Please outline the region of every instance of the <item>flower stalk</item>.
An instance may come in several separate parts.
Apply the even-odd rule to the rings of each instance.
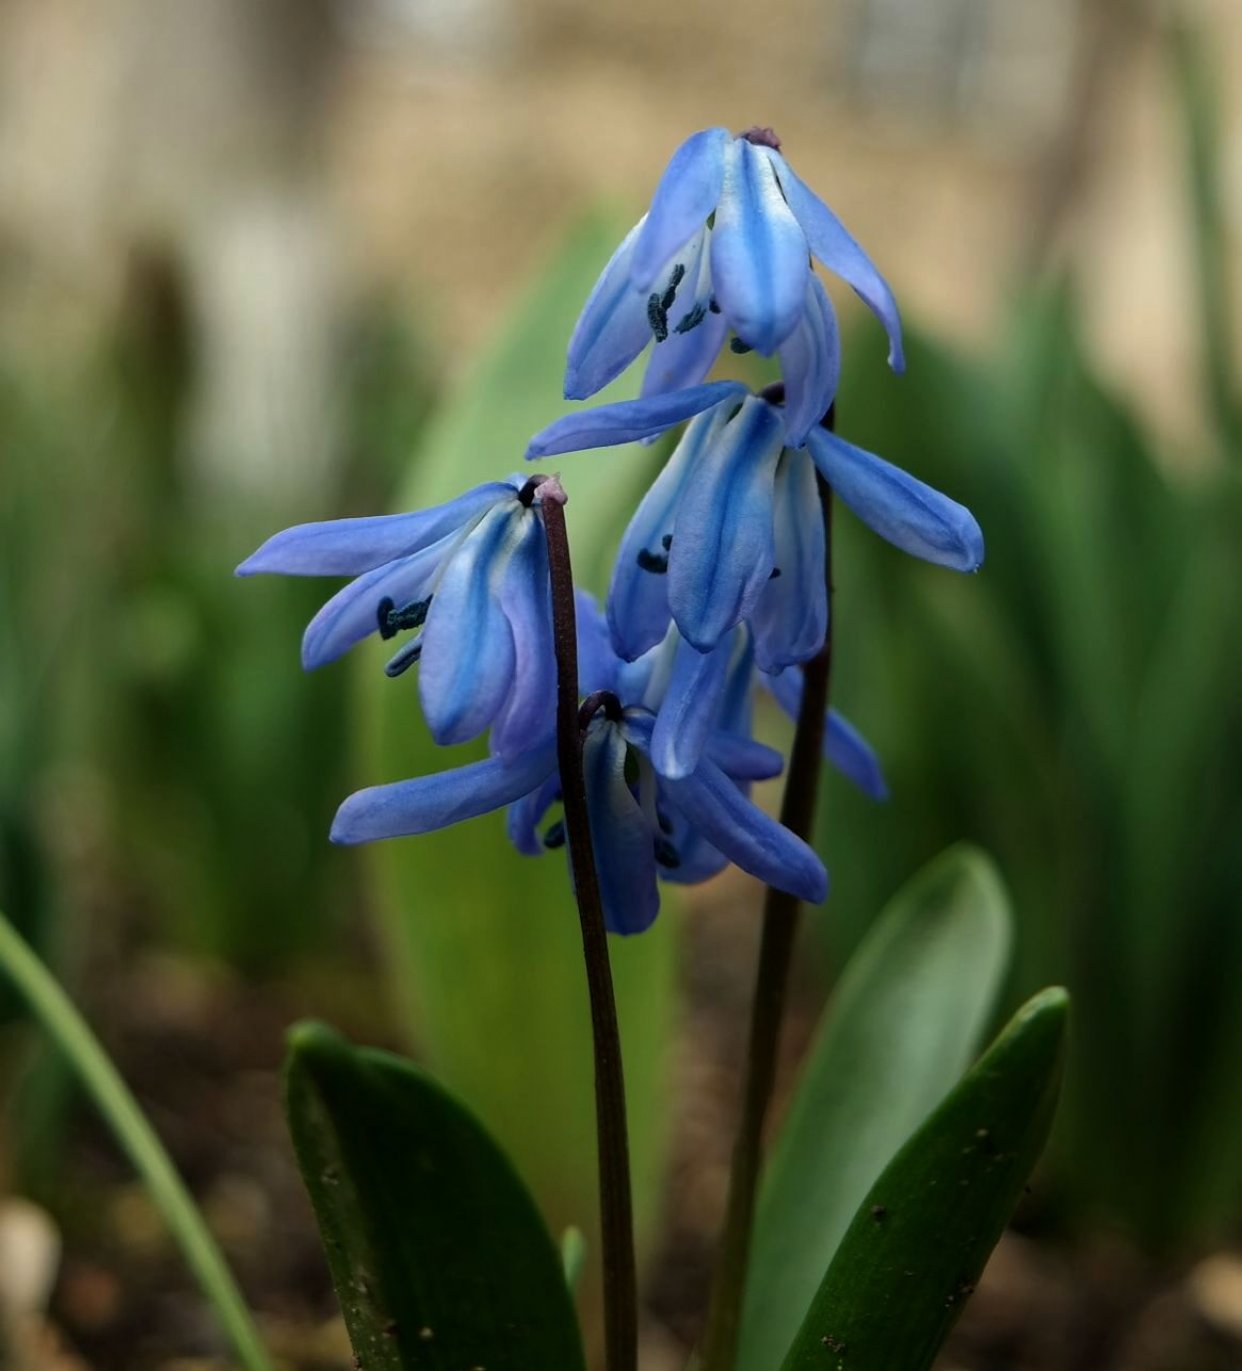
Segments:
[[[600,888],[593,851],[583,769],[582,738],[590,717],[580,717],[576,617],[571,562],[563,508],[565,496],[554,478],[540,483],[539,494],[547,538],[557,682],[557,750],[563,797],[565,827],[585,960],[593,1035],[604,1293],[606,1364],[608,1371],[637,1371],[637,1298],[626,1108],[620,1038]]]
[[[736,1363],[741,1317],[763,1151],[763,1133],[772,1096],[800,905],[797,898],[770,885],[766,892],[759,957],[752,1003],[740,1120],[734,1146],[722,1236],[702,1346],[701,1371],[732,1371]],[[829,701],[834,621],[830,611],[825,639],[818,653],[804,665],[804,685],[781,808],[780,823],[805,840],[811,834],[820,784],[825,724]],[[816,477],[825,531],[825,576],[829,606],[832,599],[832,490],[821,476]],[[833,429],[835,406],[823,419],[824,426]]]

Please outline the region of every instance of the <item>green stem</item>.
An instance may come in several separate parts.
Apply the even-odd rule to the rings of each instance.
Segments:
[[[146,1185],[206,1298],[210,1302],[246,1371],[273,1371],[247,1308],[220,1251],[167,1154],[120,1075],[67,995],[9,922],[0,913],[0,966],[43,1026],[65,1054]]]

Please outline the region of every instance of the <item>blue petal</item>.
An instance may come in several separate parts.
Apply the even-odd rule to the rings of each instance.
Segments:
[[[373,840],[426,833],[495,810],[538,788],[556,769],[556,749],[550,745],[506,763],[494,757],[453,770],[401,782],[368,788],[349,796],[339,808],[331,830],[331,841],[341,844],[354,844]]]
[[[502,758],[511,758],[551,738],[555,730],[556,669],[553,640],[547,544],[541,518],[533,515],[522,518],[520,541],[508,560],[499,589],[499,605],[509,624],[514,651],[514,672],[507,696],[493,724],[490,739],[491,751]]]
[[[264,572],[292,575],[358,575],[427,547],[481,516],[496,502],[515,497],[513,485],[494,481],[470,490],[451,502],[427,510],[399,515],[344,519],[299,525],[275,534],[235,570],[240,577]]]
[[[578,657],[579,693],[584,695],[603,690],[616,692],[621,662],[614,649],[607,621],[590,592],[577,588],[575,592],[575,603]]]
[[[725,640],[710,652],[702,653],[683,640],[677,643],[667,687],[658,709],[650,755],[657,772],[664,777],[681,778],[692,773],[698,764],[709,734],[713,728],[724,687],[731,645]]]
[[[780,153],[765,148],[790,208],[804,233],[811,252],[822,264],[849,284],[884,326],[889,338],[889,364],[898,373],[905,367],[900,318],[893,292],[864,251],[836,216],[792,170]]]
[[[514,503],[514,515],[507,509],[493,511],[471,534],[445,564],[425,621],[419,684],[424,713],[434,740],[442,745],[466,741],[487,729],[500,711],[513,682],[516,658],[513,634],[499,600],[496,583],[512,551],[521,523],[538,517]]]
[[[780,348],[781,371],[786,387],[785,418],[788,446],[802,447],[809,429],[821,421],[835,399],[841,371],[841,346],[835,311],[825,289],[816,276],[810,274],[805,309],[799,325]]]
[[[682,780],[667,780],[663,787],[670,801],[708,841],[742,869],[770,885],[810,902],[819,903],[827,896],[827,874],[823,864],[806,843],[748,801],[735,784],[712,762],[704,757],[694,775]]]
[[[755,146],[742,138],[730,143],[725,162],[725,179],[711,240],[711,266],[715,298],[733,330],[746,344],[769,356],[792,334],[803,313],[810,268],[807,240],[784,198],[771,163]]]
[[[645,221],[640,221],[625,238],[595,285],[578,320],[569,344],[564,385],[564,398],[578,400],[589,398],[618,376],[641,352],[652,336],[645,294],[634,287],[630,280],[630,266],[637,237]]]
[[[731,779],[742,781],[765,780],[779,776],[784,766],[784,757],[780,752],[747,736],[717,729],[707,739],[704,754]]]
[[[806,452],[787,448],[781,455],[775,479],[773,509],[776,566],[779,572],[765,584],[750,617],[756,660],[762,670],[774,672],[812,657],[824,643],[828,619],[828,600],[825,579],[825,547],[824,524],[814,465]]]
[[[742,627],[735,632],[732,653],[718,719],[718,728],[744,736],[752,734],[754,657],[752,635],[746,628]]]
[[[669,604],[680,631],[699,651],[708,651],[752,610],[774,567],[772,498],[776,463],[783,441],[783,426],[775,408],[753,396],[704,448],[696,463],[695,479],[687,485],[679,502],[668,573]]]
[[[862,734],[838,711],[831,709],[827,713],[822,754],[835,768],[870,798],[877,801],[887,800],[889,792],[877,755]],[[801,669],[789,669],[776,676],[765,675],[761,678],[768,687],[784,712],[796,721],[800,711],[804,681]]]
[[[693,478],[699,454],[711,443],[727,423],[728,409],[723,406],[695,418],[644,497],[624,534],[615,563],[607,603],[607,614],[617,652],[632,662],[663,640],[670,622],[667,564],[669,547],[664,540],[673,538],[679,500]]]
[[[984,559],[983,533],[969,510],[890,463],[848,443],[821,427],[811,431],[807,444],[818,469],[837,496],[871,529],[903,551],[957,571],[975,571]]]
[[[417,553],[378,567],[356,578],[330,598],[309,623],[302,639],[302,665],[309,671],[338,658],[351,647],[379,629],[378,612],[380,602],[387,598],[398,608],[424,598],[442,562],[457,544],[457,533]]]
[[[717,127],[699,131],[686,140],[674,153],[658,185],[635,247],[631,267],[631,280],[637,290],[646,292],[663,283],[658,278],[672,257],[706,221],[717,205],[723,184],[725,150],[732,141],[729,130]]]
[[[620,729],[608,722],[589,730],[583,749],[583,765],[593,847],[606,926],[613,933],[632,934],[645,930],[655,919],[659,906],[653,832],[625,777],[627,746]]]
[[[561,783],[559,770],[555,770],[537,788],[523,795],[512,803],[507,811],[506,822],[508,836],[516,850],[524,856],[539,856],[546,849],[537,829],[551,805],[561,798]]]
[[[527,460],[594,448],[618,445],[657,435],[675,425],[727,400],[739,398],[748,392],[743,383],[719,381],[668,394],[609,404],[563,416],[539,432],[531,439],[526,452]]]

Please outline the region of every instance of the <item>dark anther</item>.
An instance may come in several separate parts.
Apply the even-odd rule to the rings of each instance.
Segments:
[[[430,595],[424,600],[411,602],[400,609],[395,609],[393,600],[389,597],[383,597],[377,607],[377,623],[381,638],[385,640],[391,639],[400,631],[421,627],[425,621],[432,599]]]
[[[552,850],[563,847],[566,841],[566,833],[564,820],[556,820],[544,833],[542,840],[545,849]]]
[[[665,341],[668,336],[668,331],[667,309],[662,305],[660,294],[652,293],[649,297],[647,308],[648,322],[657,343]]]
[[[528,508],[532,506],[536,492],[548,477],[542,474],[537,474],[527,480],[517,493],[517,498],[524,507]]]
[[[653,574],[662,575],[668,572],[669,557],[665,554],[654,553],[643,547],[638,553],[636,559],[638,567],[642,570]]]
[[[400,676],[420,659],[422,650],[422,641],[420,637],[406,644],[386,665],[384,669],[387,676],[395,678]]]
[[[781,147],[781,142],[774,129],[770,127],[753,126],[740,133],[739,137],[757,146],[765,146],[779,152]]]
[[[714,296],[709,300],[708,309],[713,314],[721,314],[721,308],[716,300]]]
[[[685,268],[683,264],[677,262],[672,269],[669,280],[660,302],[662,307],[666,312],[672,308],[676,298],[676,291],[685,275]]]
[[[780,567],[774,567],[771,572],[769,579],[772,580],[780,577],[782,573]]]
[[[763,388],[759,393],[760,397],[769,403],[775,405],[779,405],[785,402],[786,394],[784,382],[774,382]]]
[[[707,311],[706,306],[701,303],[697,303],[682,319],[677,325],[673,331],[679,334],[686,334],[699,325],[706,316]]]
[[[602,710],[609,721],[618,722],[622,717],[622,708],[618,697],[611,691],[600,690],[591,693],[582,701],[579,711],[579,729],[584,733],[596,714]]]
[[[673,826],[672,822],[664,812],[657,810],[656,813],[657,822],[662,832],[667,835],[673,831]]]
[[[742,355],[750,352],[752,347],[739,338],[735,336],[730,342],[731,351],[738,355]]]
[[[661,545],[666,552],[670,550],[673,540],[673,535],[669,533],[662,536],[661,541]]]
[[[675,846],[666,837],[657,836],[654,843],[655,861],[661,866],[667,869],[675,869],[680,866],[680,856]]]

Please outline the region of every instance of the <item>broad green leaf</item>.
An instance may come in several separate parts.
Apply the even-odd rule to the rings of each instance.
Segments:
[[[962,1308],[1013,1211],[1046,1140],[1054,1112],[1064,1058],[1068,997],[1061,988],[1042,991],[1023,1007],[983,1057],[885,1169],[856,1212],[781,1368],[791,1371],[927,1371]]]
[[[563,851],[528,859],[515,853],[505,836],[503,815],[491,815],[442,833],[376,845],[367,851],[392,992],[411,1032],[439,1078],[471,1107],[497,1137],[540,1202],[552,1232],[581,1227],[589,1256],[583,1295],[587,1322],[598,1307],[599,1262],[591,1039],[579,929]],[[579,309],[627,224],[602,218],[577,225],[506,321],[498,337],[429,426],[412,463],[400,507],[414,508],[450,498],[474,484],[520,471],[529,435],[566,408],[561,396],[565,348]],[[677,891],[666,886],[658,925],[638,938],[611,941],[625,1059],[636,1214],[640,1252],[656,1220],[667,1127],[666,1070],[672,1031]],[[556,464],[569,495],[567,518],[578,580],[601,590],[606,566],[653,467],[653,453],[637,446],[561,457]],[[483,748],[436,748],[422,723],[413,673],[395,683],[382,675],[383,644],[363,660],[361,782],[378,783],[461,765]],[[634,392],[638,376],[627,376],[600,398],[613,400]]]
[[[989,858],[974,849],[958,846],[937,859],[896,896],[848,964],[827,1013],[768,1168],[757,1217],[740,1341],[739,1371],[771,1371],[792,1339],[822,1276],[865,1193],[894,1154],[958,1080],[975,1053],[1008,961],[1011,917],[1006,893]]]
[[[529,1371],[534,1367],[585,1371],[582,1344],[558,1251],[532,1200],[501,1150],[472,1116],[439,1085],[398,1056],[372,1049],[356,1049],[323,1024],[303,1023],[291,1031],[286,1069],[286,1111],[302,1174],[313,1203],[358,1366],[370,1371],[467,1371]]]

